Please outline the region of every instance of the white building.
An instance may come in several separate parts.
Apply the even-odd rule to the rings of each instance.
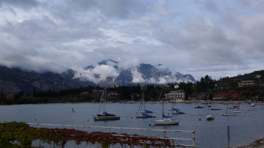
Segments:
[[[185,100],[185,92],[182,90],[178,90],[180,91],[172,91],[169,93],[165,94],[166,99],[167,98],[172,102],[181,101]]]

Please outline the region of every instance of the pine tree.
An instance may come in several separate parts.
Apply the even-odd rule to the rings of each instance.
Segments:
[[[34,86],[33,91],[33,97],[36,97],[35,88]]]

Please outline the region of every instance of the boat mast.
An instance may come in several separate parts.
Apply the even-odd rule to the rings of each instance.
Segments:
[[[100,100],[100,104],[97,111],[97,115],[99,113],[102,103],[104,94],[104,90],[103,89],[102,95]]]
[[[104,97],[105,95],[104,99],[105,97],[103,107],[103,111],[106,112],[106,108],[107,94],[107,89],[105,89],[105,92]]]
[[[228,104],[227,102],[227,106],[226,115],[228,112]]]
[[[143,108],[143,112],[146,108],[145,105],[144,95],[145,89],[143,87],[142,98]]]
[[[163,101],[162,106],[162,118],[163,120],[164,112],[164,98],[161,99],[163,100],[162,103]],[[162,89],[161,91],[160,98],[162,94]]]

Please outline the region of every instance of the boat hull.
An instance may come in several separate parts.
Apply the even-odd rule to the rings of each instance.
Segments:
[[[179,121],[178,120],[168,119],[163,119],[159,120],[150,120],[156,125],[178,125],[179,123]]]
[[[199,109],[203,108],[205,107],[198,106],[194,108]]]
[[[97,116],[99,117],[94,117],[94,121],[101,121],[114,120],[120,120],[120,117],[116,116]]]
[[[228,113],[224,113],[220,115],[224,116],[236,116],[236,114]]]
[[[207,118],[205,119],[210,120],[214,120],[214,117],[210,115],[209,115],[205,117]]]
[[[156,116],[147,116],[140,115],[136,116],[136,118],[156,118]]]

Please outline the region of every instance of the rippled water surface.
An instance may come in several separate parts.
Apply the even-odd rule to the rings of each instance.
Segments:
[[[93,116],[96,114],[99,103],[81,103],[75,104],[75,112],[72,112],[73,104],[69,103],[64,104],[52,104],[30,105],[20,105],[0,106],[0,121],[12,121],[34,123],[64,124],[71,125],[84,125],[97,126],[120,127],[145,128],[158,129],[184,130],[195,131],[195,146],[199,148],[220,148],[227,147],[228,143],[227,132],[227,126],[230,126],[230,145],[233,146],[243,145],[251,142],[264,136],[264,105],[257,105],[254,108],[258,110],[247,113],[241,113],[236,116],[221,116],[220,114],[226,112],[226,105],[218,104],[212,104],[212,107],[220,108],[223,110],[211,110],[205,105],[201,104],[187,104],[181,103],[177,104],[177,108],[186,113],[182,115],[173,115],[173,118],[179,120],[179,125],[167,126],[154,126],[151,121],[151,119],[140,119],[134,118],[139,107],[139,103],[132,104],[110,103],[106,105],[106,111],[113,113],[120,117],[120,120],[112,121],[93,121]],[[158,136],[163,137],[163,132],[132,131],[124,130],[120,131],[111,130],[111,132],[117,132],[153,136]],[[158,104],[146,104],[146,108],[153,111],[156,109],[157,119],[161,119],[161,111],[162,105]],[[189,134],[168,133],[168,137],[192,137],[192,135],[188,133]],[[214,116],[216,120],[210,121],[206,121],[206,115],[210,114]],[[97,129],[77,128],[75,129],[89,131],[93,130],[108,131],[105,129]],[[240,109],[243,111],[249,108],[249,104],[241,104]],[[194,109],[196,105],[204,106],[206,108],[200,109]],[[168,109],[172,106],[166,103],[164,108]],[[166,110],[165,113],[171,115],[171,112]],[[229,109],[230,113],[234,111],[234,109]],[[88,118],[90,122],[86,122]]]

